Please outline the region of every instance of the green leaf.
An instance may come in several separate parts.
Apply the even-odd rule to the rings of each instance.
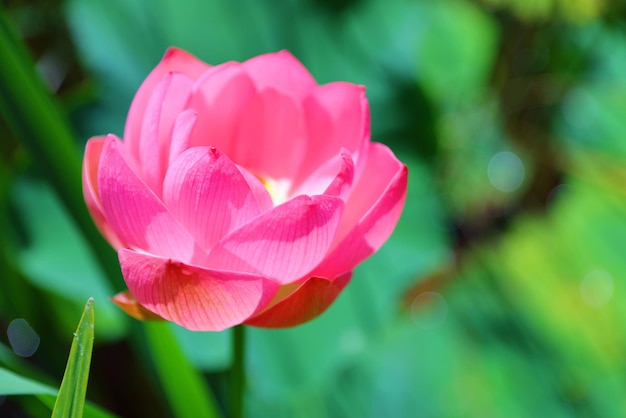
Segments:
[[[17,37],[8,20],[0,10],[0,86],[0,115],[24,147],[35,158],[35,163],[47,177],[75,222],[89,242],[102,268],[107,274],[111,282],[121,287],[122,279],[117,265],[116,254],[106,243],[97,230],[85,206],[81,190],[81,164],[80,155],[70,128],[40,77],[35,70],[35,66],[27,50]]]
[[[421,17],[426,23],[420,44],[417,49],[417,62],[418,76],[424,87],[431,97],[439,102],[454,103],[467,100],[484,92],[495,56],[498,36],[494,22],[490,16],[483,13],[470,2],[460,1],[446,1],[444,2],[424,2]]]
[[[181,349],[169,323],[165,322],[148,322],[144,322],[148,341],[155,365],[157,373],[175,416],[180,418],[211,417],[217,417],[221,416],[214,398],[202,376],[186,357]],[[204,347],[208,350],[212,347]]]
[[[59,393],[52,414],[52,418],[77,418],[82,417],[85,401],[89,371],[94,338],[94,318],[93,299],[89,298],[86,305],[73,340],[67,365]]]
[[[99,309],[96,315],[99,328],[99,340],[109,340],[119,338],[126,330],[127,318],[108,298],[116,292],[107,281],[94,256],[88,247],[88,243],[80,233],[52,189],[44,183],[24,179],[14,183],[12,196],[25,231],[28,235],[28,245],[22,247],[18,253],[17,261],[26,278],[37,287],[61,296],[66,306],[68,299],[80,307],[88,297],[92,297],[99,302]],[[71,319],[71,325],[75,324],[75,319]],[[63,237],[61,243],[58,237]],[[40,216],[44,212],[46,216]]]
[[[1,367],[0,368],[0,395],[22,395],[45,394],[56,395],[56,390],[51,387],[21,376]]]
[[[624,138],[626,134],[626,126],[623,122],[623,116],[626,111],[626,103],[623,99],[626,92],[626,81],[623,75],[626,70],[626,41],[621,30],[615,28],[590,25],[583,30],[575,32],[571,38],[573,46],[589,55],[589,62],[593,62],[575,86],[569,90],[563,99],[561,112],[556,117],[556,126],[557,136],[567,148],[581,149],[585,155],[590,151],[603,153],[613,158],[624,158],[626,154],[626,142]]]
[[[84,412],[81,418],[112,418],[116,416],[116,415],[110,413],[88,402],[84,406]],[[52,410],[55,404],[56,397],[46,394],[36,395],[36,397],[45,405]]]
[[[9,370],[0,367],[0,396],[23,395],[35,395],[41,402],[52,410],[57,396],[57,390],[49,386],[28,378],[19,375]],[[86,403],[83,418],[107,418],[115,416],[94,405]]]

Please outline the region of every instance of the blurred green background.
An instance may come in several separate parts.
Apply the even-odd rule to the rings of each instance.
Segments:
[[[173,417],[172,390],[157,377],[160,359],[151,329],[123,315],[107,298],[123,287],[114,253],[96,236],[80,202],[80,157],[87,138],[110,132],[121,135],[128,106],[136,89],[170,44],[182,47],[210,63],[245,59],[264,52],[287,49],[300,59],[320,83],[341,80],[367,85],[374,140],[387,143],[410,168],[409,189],[404,215],[388,244],[355,271],[353,282],[323,316],[298,328],[283,330],[248,329],[246,416],[259,417],[626,417],[626,160],[626,2],[603,0],[195,0],[3,0],[3,37],[27,46],[29,67],[9,67],[7,55],[1,54],[0,136],[0,368],[58,389],[77,320],[88,297],[94,296],[97,332],[87,399],[121,417]],[[230,357],[230,333],[192,333],[168,324],[188,360],[200,370],[223,408]],[[49,416],[50,410],[32,394],[38,391],[0,374],[0,380],[24,395],[0,397],[0,417]],[[43,85],[20,88],[19,79],[35,64],[55,102],[46,102]],[[30,109],[52,112],[51,122]]]

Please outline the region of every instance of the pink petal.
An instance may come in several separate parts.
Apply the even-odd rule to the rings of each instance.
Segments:
[[[343,149],[340,154],[335,156],[321,166],[302,184],[291,193],[295,196],[302,194],[311,195],[324,194],[339,197],[346,202],[350,191],[353,180],[354,172],[354,164],[352,158],[347,150]]]
[[[94,137],[87,142],[83,161],[82,176],[83,193],[87,207],[96,225],[101,233],[114,248],[118,249],[123,246],[119,238],[111,228],[107,222],[102,207],[99,196],[97,176],[100,158],[106,137]]]
[[[261,274],[282,284],[294,282],[305,275],[323,259],[333,240],[343,209],[344,203],[338,197],[324,196],[300,196],[288,201],[261,215],[228,235],[210,252],[208,264],[215,268]]]
[[[128,315],[138,320],[145,321],[153,321],[164,320],[160,316],[150,311],[140,304],[132,294],[128,291],[123,291],[110,298],[112,302],[113,302]]]
[[[248,184],[257,201],[262,213],[274,207],[272,199],[267,189],[263,184],[258,178],[243,167],[238,166],[238,168]]]
[[[233,161],[260,177],[270,177],[276,180],[284,178],[291,178],[303,158],[304,148],[304,129],[301,109],[298,103],[288,96],[272,88],[261,92],[253,99],[238,123],[238,129],[236,137],[236,149],[231,155]]]
[[[206,331],[218,331],[239,324],[267,304],[277,291],[278,285],[261,277],[247,274],[204,269],[200,267],[186,265],[180,262],[123,249],[118,253],[123,274],[129,289],[141,305],[164,318],[191,330]]]
[[[364,87],[344,82],[336,82],[320,86],[304,101],[304,106],[307,141],[306,157],[300,166],[295,181],[299,184],[321,165],[339,153],[342,148],[347,149],[357,163],[368,145],[370,132],[369,109]]]
[[[100,158],[106,138],[105,136],[92,137],[86,144],[82,169],[82,179],[83,191],[86,202],[89,209],[95,212],[101,212],[101,207],[97,182],[97,171],[99,166]]]
[[[317,277],[312,277],[302,284],[291,294],[245,322],[246,324],[259,327],[272,328],[291,327],[308,321],[318,316],[326,310],[335,300],[339,293],[343,290],[350,280],[352,273],[348,272],[333,280],[329,280]]]
[[[173,131],[177,116],[182,112],[190,94],[193,84],[193,80],[184,74],[170,73],[162,81],[157,84],[145,110],[140,136],[139,153],[139,160],[143,179],[156,194],[160,196],[163,179],[168,163]]]
[[[361,177],[353,187],[336,240],[338,244],[320,265],[314,270],[313,274],[323,277],[334,277],[342,273],[352,270],[355,266],[380,248],[392,233],[401,214],[406,196],[407,186],[407,169],[393,154],[386,146],[378,143],[372,143],[365,168]]]
[[[194,147],[185,151],[170,167],[165,178],[163,198],[165,204],[171,212],[194,237],[197,243],[208,252],[224,235],[247,222],[261,213],[257,200],[238,168],[222,153],[214,147]]]
[[[255,87],[249,77],[242,69],[240,65],[235,63],[226,63],[215,67],[211,70],[206,72],[197,82],[194,88],[194,92],[188,104],[189,108],[196,109],[202,117],[198,120],[191,135],[190,144],[194,146],[214,146],[232,157],[235,143],[235,132],[242,113],[247,107],[249,102],[256,93]]]
[[[189,147],[189,137],[197,119],[197,112],[192,109],[187,109],[180,113],[176,118],[173,130],[169,153],[168,166],[171,165],[176,158]]]
[[[194,80],[200,77],[200,75],[211,67],[211,66],[199,60],[192,55],[184,51],[177,48],[169,48],[160,62],[151,72],[141,85],[134,98],[127,117],[124,133],[124,139],[132,155],[136,157],[139,155],[139,142],[141,134],[141,129],[145,111],[155,88],[167,75],[174,72],[185,74]]]
[[[127,164],[123,156],[124,150],[121,142],[114,135],[109,135],[103,147],[98,174],[98,183],[103,212],[111,227],[126,245],[138,250],[179,260],[184,262],[192,259],[197,253],[201,253],[196,246],[192,237],[168,211],[158,198]]]
[[[287,51],[281,51],[274,53],[270,53],[257,56],[241,64],[253,80],[258,89],[273,88],[297,98],[302,98],[315,88],[317,84],[309,72],[292,54]]]

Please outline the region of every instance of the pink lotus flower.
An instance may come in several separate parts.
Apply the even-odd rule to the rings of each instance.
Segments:
[[[406,195],[407,169],[384,144],[370,142],[369,106],[363,87],[341,81],[319,86],[305,68],[288,51],[261,55],[242,63],[230,62],[211,67],[180,49],[170,49],[137,91],[128,115],[123,141],[113,135],[91,138],[86,147],[83,168],[83,186],[86,203],[99,229],[118,252],[122,272],[129,290],[112,299],[135,318],[160,317],[194,330],[220,330],[242,323],[264,327],[287,327],[307,321],[322,313],[346,286],[356,265],[376,251],[391,234],[401,213]]]

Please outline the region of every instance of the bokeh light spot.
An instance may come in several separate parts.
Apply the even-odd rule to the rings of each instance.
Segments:
[[[614,290],[613,277],[605,270],[599,269],[589,272],[582,280],[580,286],[580,293],[583,300],[589,306],[596,308],[600,308],[607,304],[612,297]]]
[[[426,329],[436,328],[444,323],[447,317],[448,311],[448,305],[445,299],[439,294],[435,292],[425,292],[416,297],[413,301],[410,309],[413,322],[420,327]]]
[[[341,337],[340,341],[340,345],[343,351],[348,354],[355,354],[359,352],[364,349],[366,344],[365,337],[363,333],[360,329],[353,328],[345,331]]]
[[[520,158],[514,153],[506,151],[495,154],[491,159],[488,166],[488,178],[492,185],[497,189],[504,192],[512,192],[518,189],[523,182],[525,174],[524,166]]]
[[[40,338],[36,332],[32,328],[25,319],[19,318],[13,320],[9,325],[7,331],[8,340],[12,349],[18,356],[25,357],[30,357],[35,353],[39,346],[40,342]]]
[[[567,193],[568,193],[572,190],[572,186],[568,184],[559,184],[550,191],[547,197],[546,202],[547,207],[551,207],[555,202]]]
[[[568,93],[564,99],[562,109],[562,113],[567,123],[571,126],[577,129],[585,129],[589,128],[592,122],[593,118],[590,118],[589,115],[595,113],[597,109],[596,101],[590,92],[586,89],[582,87],[575,87]],[[587,138],[593,141],[594,138]]]

